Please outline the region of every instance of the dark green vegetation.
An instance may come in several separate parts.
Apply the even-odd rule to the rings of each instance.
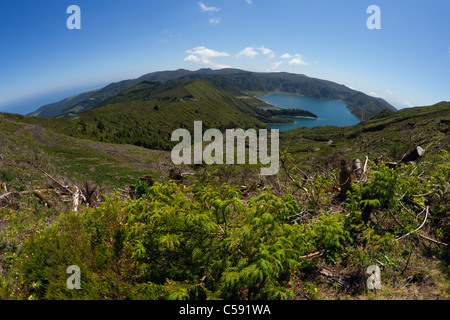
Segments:
[[[31,116],[50,117],[73,117],[80,114],[85,111],[92,109],[98,104],[107,99],[113,97],[126,90],[144,81],[161,82],[165,82],[179,78],[185,75],[189,71],[179,70],[180,71],[168,72],[158,72],[151,74],[132,80],[125,80],[117,83],[113,83],[101,89],[87,92],[65,99],[59,102],[47,105],[40,108],[31,114]]]
[[[402,110],[397,112],[384,111],[373,118],[349,128],[322,127],[284,132],[281,136],[281,170],[277,176],[261,178],[253,166],[219,166],[181,169],[192,174],[179,183],[172,182],[165,176],[168,153],[131,146],[94,142],[64,135],[59,127],[74,122],[68,119],[58,121],[25,117],[0,114],[0,180],[13,197],[4,197],[7,191],[0,191],[0,299],[359,299],[449,299],[450,225],[449,208],[450,186],[450,103],[444,102],[434,106]],[[64,184],[81,186],[84,180],[92,180],[101,185],[110,185],[102,192],[104,200],[95,207],[80,206],[78,214],[72,213],[72,204],[48,186],[55,182],[41,171]],[[354,178],[345,199],[339,197],[342,160],[350,161],[358,157],[365,163],[368,156],[365,175]],[[66,286],[66,267],[76,264],[82,269],[82,291],[69,291]],[[375,293],[366,289],[367,269],[371,264],[381,267],[381,290]],[[414,162],[402,163],[391,169],[389,162],[396,162],[419,144],[426,150],[424,157]],[[144,173],[154,175],[157,183],[151,187],[136,179]],[[152,109],[155,101],[142,101],[138,87],[125,94],[134,95],[139,103],[149,102]],[[123,191],[130,183],[137,184],[135,199]],[[188,100],[187,93],[196,95],[188,84],[178,99]],[[210,84],[196,81],[194,86]],[[105,125],[104,134],[111,128]]]
[[[305,110],[293,109],[285,109],[281,110],[267,110],[266,112],[273,116],[286,116],[297,117],[301,117],[318,118],[316,115],[310,112]]]
[[[137,79],[129,80],[111,84],[101,89],[81,94],[40,108],[31,114],[32,116],[47,117],[75,117],[86,111],[96,108],[104,104],[105,100],[115,97],[120,93],[144,81],[167,83],[174,80],[187,79],[195,80],[199,79],[208,81],[216,87],[236,96],[249,95],[253,92],[266,93],[277,92],[297,94],[311,97],[341,100],[347,103],[350,111],[358,118],[364,120],[385,109],[396,110],[390,104],[379,98],[375,98],[336,83],[329,81],[312,78],[302,75],[283,73],[257,73],[234,69],[224,69],[220,70],[202,69],[195,71],[181,70],[158,72],[147,74]]]
[[[177,142],[171,142],[171,135],[174,130],[181,128],[193,129],[194,121],[202,120],[205,131],[209,128],[216,128],[222,131],[229,128],[268,128],[266,124],[276,120],[271,120],[272,116],[264,111],[252,106],[203,80],[182,80],[165,83],[149,82],[142,82],[112,98],[106,100],[97,108],[83,113],[76,119],[63,118],[51,119],[20,117],[23,121],[32,124],[39,124],[56,131],[75,137],[93,139],[98,141],[124,144],[131,144],[148,148],[170,150]]]
[[[351,127],[330,127],[301,128],[283,132],[281,136],[282,144],[286,146],[291,153],[308,156],[312,152],[317,151],[317,154],[326,155],[333,153],[344,153],[349,159],[363,154],[373,158],[383,157],[387,161],[399,161],[403,155],[418,145],[429,150],[441,147],[448,148],[449,142],[449,131],[450,103],[442,102],[430,107],[407,108],[396,112],[384,110],[372,118]]]
[[[128,145],[110,144],[75,138],[47,129],[44,124],[30,123],[25,120],[37,120],[33,118],[6,114],[0,114],[0,182],[8,183],[8,191],[22,191],[31,189],[37,185],[45,189],[49,178],[39,170],[42,170],[66,184],[88,180],[94,182],[108,192],[133,182],[142,175],[149,172],[157,176],[160,176],[159,162],[167,163],[167,154],[162,152]]]
[[[40,119],[20,118],[28,123],[41,125],[60,133],[64,133],[73,137],[92,139],[103,142],[135,145],[156,149],[169,150],[175,145],[171,140],[171,133],[176,129],[183,128],[192,129],[194,121],[202,120],[205,129],[216,128],[222,131],[232,128],[265,128],[272,123],[289,123],[293,121],[279,116],[297,116],[317,118],[313,113],[300,110],[264,110],[260,108],[268,105],[253,97],[255,92],[286,92],[309,96],[343,100],[349,103],[349,108],[354,114],[363,119],[372,116],[386,108],[391,111],[395,109],[384,101],[367,96],[340,85],[327,81],[309,78],[305,76],[283,73],[253,73],[240,70],[228,69],[215,71],[203,69],[195,72],[182,70],[152,73],[137,79],[112,84],[102,89],[81,94],[51,105],[43,107],[31,115],[47,118],[47,120]],[[48,119],[48,117],[59,117],[56,119]]]

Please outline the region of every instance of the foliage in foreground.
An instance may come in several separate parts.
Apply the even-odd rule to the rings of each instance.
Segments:
[[[78,215],[70,213],[60,215],[54,224],[28,235],[18,253],[10,256],[0,283],[0,297],[15,299],[296,299],[292,279],[323,263],[356,267],[364,273],[369,265],[376,263],[403,275],[408,266],[411,253],[422,241],[449,242],[448,203],[450,165],[449,154],[444,151],[428,163],[403,165],[393,170],[382,165],[374,165],[367,173],[367,181],[354,184],[345,203],[345,214],[326,210],[313,210],[308,221],[299,222],[298,217],[305,209],[305,204],[290,195],[277,196],[267,189],[247,198],[237,189],[226,184],[216,187],[212,184],[198,181],[190,188],[170,182],[149,187],[142,183],[137,187],[138,198],[124,201],[119,195],[108,195],[98,209],[86,209]],[[82,290],[68,290],[66,269],[70,264],[81,267]],[[318,291],[310,282],[303,287],[312,295]],[[408,261],[402,273],[400,266],[409,253]],[[448,248],[434,253],[444,256]],[[333,184],[326,180],[319,185]]]
[[[315,245],[324,240],[316,235],[324,225],[336,223],[339,216],[323,216],[316,225],[301,225],[288,223],[289,217],[299,211],[299,205],[291,196],[277,197],[270,193],[264,193],[245,202],[240,198],[240,192],[225,184],[218,190],[196,184],[191,190],[171,182],[166,185],[157,185],[147,189],[143,198],[123,202],[116,196],[109,196],[98,210],[87,210],[81,215],[70,214],[62,216],[57,223],[27,240],[17,261],[17,275],[20,279],[20,284],[13,294],[17,298],[58,299],[163,299],[222,298],[285,299],[293,295],[287,288],[291,273],[303,266],[301,256],[315,249]],[[71,265],[78,265],[81,269],[83,290],[70,292],[66,287],[66,268]],[[342,230],[337,228],[338,237],[327,239],[326,244],[331,250],[339,246]]]

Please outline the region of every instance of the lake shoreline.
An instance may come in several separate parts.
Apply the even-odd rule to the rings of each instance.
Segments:
[[[320,118],[316,117],[300,116],[286,116],[280,115],[282,116],[275,116],[271,118],[278,119],[276,118],[281,119],[295,118],[302,119],[306,119],[317,120]]]
[[[309,97],[297,94],[273,92],[262,95],[258,92],[250,94],[256,99],[271,107],[269,110],[287,110],[296,109],[306,111],[317,116],[317,119],[308,114],[302,115],[295,115],[295,113],[283,115],[276,115],[275,112],[273,118],[287,118],[295,122],[288,124],[284,123],[276,124],[270,124],[271,128],[279,129],[283,131],[294,129],[300,127],[334,126],[341,127],[355,125],[361,121],[349,111],[348,104],[343,101],[334,99]]]
[[[316,117],[300,116],[292,116],[292,118],[307,119],[318,120],[319,118],[320,117]]]
[[[336,99],[322,98],[311,97],[295,93],[283,92],[270,92],[266,93],[262,92],[261,95],[269,95],[276,94],[291,95],[301,97],[312,98],[322,100],[332,100],[341,102],[346,105],[345,108],[357,118],[357,116],[353,114],[349,104],[345,101],[340,99]],[[262,99],[255,95],[252,97],[267,104],[273,107],[274,109],[279,110],[286,110],[285,108],[279,107],[272,104]],[[361,119],[357,119],[360,120],[361,122]],[[315,118],[318,119],[320,118]]]
[[[278,117],[272,117],[272,119],[285,119],[294,118],[303,119],[318,120],[319,118],[310,117],[294,116],[287,116],[286,118],[282,118],[282,116]],[[270,123],[270,125],[291,125],[295,123],[295,121],[290,119],[293,122],[289,123],[281,123],[273,122],[275,123]]]
[[[264,103],[273,107],[273,109],[278,110],[285,110],[282,108],[269,103],[268,102],[263,100],[264,99],[258,98],[256,95],[252,97],[262,102],[264,102]]]
[[[274,105],[264,100],[257,97],[258,96],[254,96],[252,97],[267,104],[273,107],[274,110],[295,110],[297,109],[292,109],[284,108]],[[284,117],[303,119],[309,119],[316,120],[320,118],[318,116],[314,117],[304,116],[286,116]],[[303,97],[307,97],[305,96],[295,94],[291,94],[294,95],[295,95]],[[281,118],[284,116],[275,116],[277,117],[272,117],[275,118]],[[290,94],[288,93],[280,93],[283,94]],[[284,123],[282,123],[277,124],[280,125]],[[268,95],[269,95],[273,93],[269,93]],[[300,108],[299,110],[301,110]]]

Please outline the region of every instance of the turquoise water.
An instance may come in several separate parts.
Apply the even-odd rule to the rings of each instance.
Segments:
[[[306,119],[290,117],[282,117],[296,121],[292,124],[276,125],[269,125],[273,129],[280,129],[280,131],[284,131],[301,127],[330,126],[339,126],[339,127],[355,125],[361,121],[349,112],[351,111],[346,108],[347,104],[341,101],[325,99],[320,99],[290,94],[284,94],[275,93],[263,96],[258,96],[256,97],[273,105],[285,109],[300,109],[309,111],[320,117],[317,119]]]

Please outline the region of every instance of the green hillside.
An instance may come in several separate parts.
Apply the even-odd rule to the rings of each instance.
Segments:
[[[450,102],[442,102],[433,106],[402,109],[396,112],[386,110],[370,119],[351,127],[330,127],[300,128],[281,133],[281,139],[289,151],[296,154],[301,153],[308,153],[320,149],[317,153],[324,155],[335,152],[346,153],[350,157],[363,154],[368,155],[374,158],[382,157],[386,160],[393,161],[399,160],[404,154],[417,146],[421,146],[430,150],[437,148],[449,149],[450,137],[449,133],[450,117]]]
[[[384,100],[379,98],[375,98],[349,88],[344,85],[338,84],[330,81],[307,77],[308,76],[281,72],[279,73],[259,73],[243,71],[239,73],[236,72],[230,73],[223,72],[219,71],[209,73],[195,73],[184,76],[184,78],[195,79],[199,78],[209,81],[217,87],[237,95],[259,93],[268,93],[275,92],[295,94],[317,98],[324,98],[337,100],[341,100],[347,103],[350,111],[357,117],[363,120],[373,116],[384,109],[389,109],[395,111],[396,109]]]
[[[110,144],[91,140],[74,138],[58,131],[63,131],[63,125],[49,129],[49,124],[44,122],[38,123],[35,118],[0,113],[0,183],[6,183],[8,192],[18,192],[38,187],[45,189],[45,184],[54,182],[41,171],[44,171],[62,183],[77,183],[81,185],[84,181],[90,181],[102,187],[105,192],[110,192],[127,184],[134,183],[136,179],[143,175],[151,173],[158,178],[161,174],[158,162],[168,165],[170,159],[166,153],[156,150],[152,150],[129,145]]]
[[[203,121],[203,129],[216,128],[222,131],[229,128],[268,128],[266,124],[276,120],[272,120],[272,115],[252,106],[203,80],[181,80],[164,83],[144,81],[114,97],[104,101],[100,107],[83,113],[77,119],[61,118],[56,119],[42,118],[34,118],[22,116],[10,116],[17,117],[31,124],[37,124],[74,137],[91,139],[104,142],[128,144],[150,148],[168,150],[176,144],[171,141],[171,135],[174,130],[181,128],[193,129],[194,121]]]
[[[142,82],[159,82],[164,83],[179,79],[200,79],[210,82],[215,86],[235,96],[250,95],[255,92],[262,93],[279,92],[297,94],[311,97],[341,100],[346,102],[350,111],[358,118],[364,120],[385,109],[396,110],[391,105],[382,99],[371,97],[365,94],[351,89],[343,85],[328,81],[308,77],[304,75],[285,73],[258,73],[235,69],[224,69],[220,70],[202,69],[195,71],[180,69],[173,71],[164,71],[147,74],[137,79],[127,80],[111,84],[101,89],[85,93],[42,107],[30,114],[31,116],[48,117],[76,117],[86,111],[97,108],[105,104],[107,100],[115,97],[125,90],[129,89]]]
[[[175,144],[170,142],[171,135],[174,130],[181,128],[193,129],[194,121],[202,121],[204,129],[213,128],[223,130],[230,128],[268,128],[265,124],[256,118],[258,114],[258,110],[233,97],[229,94],[216,88],[207,82],[199,80],[195,81],[187,81],[175,84],[168,84],[142,83],[124,92],[120,95],[108,101],[106,105],[83,113],[76,121],[77,125],[81,127],[81,133],[86,137],[114,143],[128,143],[151,148],[168,149]],[[160,90],[161,86],[166,88],[168,86],[173,88],[166,90]]]

